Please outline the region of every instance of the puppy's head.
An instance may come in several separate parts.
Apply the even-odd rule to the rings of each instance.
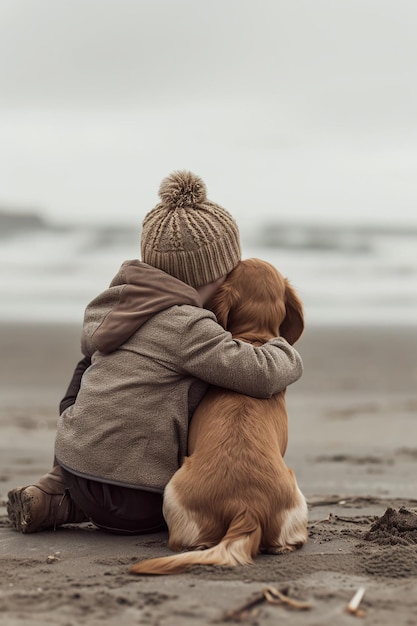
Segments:
[[[301,302],[288,280],[281,275],[270,263],[257,259],[248,259],[240,262],[227,277],[211,301],[208,306],[216,315],[218,322],[235,336],[248,332],[269,337],[282,336],[291,344],[295,343],[302,334],[304,327],[303,307]]]

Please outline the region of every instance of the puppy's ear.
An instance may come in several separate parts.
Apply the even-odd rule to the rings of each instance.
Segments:
[[[284,319],[279,328],[280,334],[283,337],[292,345],[299,339],[304,329],[304,321],[303,306],[295,291],[286,278],[285,280],[285,286],[286,314]]]
[[[227,329],[228,325],[230,311],[235,305],[239,298],[239,294],[236,289],[230,281],[228,278],[220,287],[206,307],[215,313],[218,322],[223,328]]]

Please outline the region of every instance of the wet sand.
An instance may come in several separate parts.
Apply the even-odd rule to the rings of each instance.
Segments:
[[[8,489],[34,481],[49,468],[53,454],[54,429],[61,397],[79,356],[79,328],[68,326],[39,326],[1,325],[0,330],[0,582],[0,623],[9,626],[53,624],[59,626],[145,624],[153,626],[173,626],[236,622],[269,626],[281,622],[294,625],[350,624],[360,617],[346,613],[345,606],[360,587],[366,588],[361,604],[366,625],[407,625],[416,624],[417,597],[417,328],[308,328],[298,345],[305,364],[304,377],[286,392],[290,424],[290,441],[286,461],[293,469],[310,506],[309,541],[300,552],[279,556],[259,555],[252,566],[233,568],[196,567],[185,575],[159,578],[130,576],[129,565],[142,558],[168,554],[165,533],[130,538],[103,534],[88,524],[24,536],[10,529],[5,508]],[[311,608],[291,608],[261,600],[266,587],[273,587]]]

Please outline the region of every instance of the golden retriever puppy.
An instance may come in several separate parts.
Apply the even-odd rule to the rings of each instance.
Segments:
[[[196,564],[232,566],[250,563],[259,551],[276,554],[302,547],[307,538],[307,506],[293,473],[285,464],[283,458],[287,446],[288,424],[284,391],[268,399],[258,399],[217,387],[211,387],[199,405],[190,423],[188,456],[167,485],[164,495],[164,514],[169,530],[169,546],[173,551],[190,550],[181,554],[142,561],[132,567],[131,572],[137,574],[177,574]],[[304,327],[302,304],[288,281],[270,264],[257,259],[249,259],[239,263],[217,292],[210,306],[220,323],[237,339],[259,345],[280,334],[292,344],[300,337]]]

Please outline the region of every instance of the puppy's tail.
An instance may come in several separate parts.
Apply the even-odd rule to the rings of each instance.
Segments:
[[[130,572],[134,574],[166,575],[183,573],[190,567],[194,565],[216,565],[231,566],[244,565],[252,562],[253,558],[259,551],[262,534],[262,529],[257,519],[251,514],[246,511],[235,516],[230,525],[226,534],[219,544],[207,550],[199,550],[186,552],[171,556],[142,561],[132,566]]]

